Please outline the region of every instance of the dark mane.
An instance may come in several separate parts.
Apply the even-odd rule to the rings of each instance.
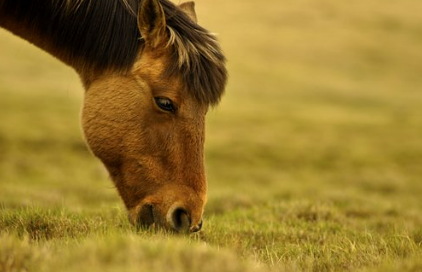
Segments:
[[[170,37],[169,45],[172,52],[172,60],[167,71],[168,75],[182,74],[184,81],[188,88],[197,99],[200,102],[214,105],[218,103],[224,91],[227,80],[227,71],[225,65],[226,60],[215,36],[200,26],[189,19],[185,13],[181,11],[170,2],[166,0],[160,0],[167,18],[167,27]]]
[[[55,48],[59,48],[63,58],[71,60],[87,70],[113,70],[126,73],[133,65],[139,52],[144,45],[138,29],[136,16],[140,0],[0,0],[0,13],[11,15],[24,27],[30,29],[42,37],[49,37]],[[168,45],[171,52],[171,62],[167,70],[166,76],[181,74],[187,89],[199,102],[213,105],[217,104],[224,90],[227,78],[224,56],[215,37],[206,30],[189,19],[184,13],[168,0],[160,0],[167,18],[167,27],[170,40]]]

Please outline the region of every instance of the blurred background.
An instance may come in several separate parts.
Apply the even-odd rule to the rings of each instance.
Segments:
[[[233,210],[254,207],[271,202],[308,200],[350,205],[350,211],[383,207],[388,210],[407,211],[420,215],[422,187],[422,2],[415,0],[375,0],[367,1],[307,0],[266,0],[256,1],[234,0],[196,0],[199,24],[217,33],[228,59],[230,81],[221,105],[209,113],[207,126],[206,159],[209,187],[208,217],[217,216]],[[73,71],[38,49],[0,29],[0,205],[9,209],[30,205],[45,207],[65,207],[72,210],[124,207],[100,162],[93,157],[85,146],[79,121],[84,89]]]

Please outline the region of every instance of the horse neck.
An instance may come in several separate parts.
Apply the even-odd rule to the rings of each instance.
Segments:
[[[68,58],[61,48],[54,46],[54,42],[53,38],[46,35],[36,29],[35,29],[34,25],[23,23],[17,18],[12,15],[8,12],[3,9],[0,4],[0,27],[5,29],[25,40],[31,43],[37,47],[47,52],[51,55],[55,57],[66,64],[72,67],[78,72],[83,70],[79,66],[77,61],[73,61]]]
[[[128,16],[128,12],[120,0],[110,1],[91,1],[23,0],[0,0],[0,27],[4,28],[46,51],[77,71],[85,84],[92,78],[108,70],[121,71],[127,71],[134,63],[138,54],[140,46],[139,41],[139,33],[135,16]],[[80,5],[67,7],[66,2],[74,5],[78,3]]]

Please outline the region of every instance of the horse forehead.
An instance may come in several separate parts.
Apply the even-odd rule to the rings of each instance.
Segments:
[[[133,65],[132,70],[138,72],[146,71],[150,73],[160,73],[164,72],[170,61],[169,52],[161,50],[154,51],[148,48],[145,48],[139,52],[137,59]]]
[[[153,91],[171,92],[179,92],[183,87],[181,77],[176,76],[168,77],[170,76],[165,76],[168,65],[168,58],[164,55],[157,55],[152,52],[146,51],[139,56],[132,69],[132,73],[139,81],[146,82],[153,87]]]
[[[189,114],[190,111],[194,117],[200,117],[205,115],[208,111],[209,105],[205,103],[201,103],[193,96],[193,92],[188,90],[190,89],[183,80],[182,74],[178,75],[174,74],[171,76],[165,74],[171,59],[165,52],[158,53],[148,50],[144,50],[139,56],[132,69],[132,73],[138,80],[148,84],[154,96],[162,96],[169,97],[183,106],[185,114]]]

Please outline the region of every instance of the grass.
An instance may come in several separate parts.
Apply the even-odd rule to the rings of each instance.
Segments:
[[[422,92],[422,53],[421,2],[416,0],[358,0],[346,4],[333,0],[268,0],[255,2],[214,0],[197,0],[199,22],[218,33],[229,60],[230,82],[221,105],[209,113],[206,148],[207,173],[209,182],[209,200],[206,210],[204,230],[200,234],[187,237],[164,233],[138,232],[128,224],[124,208],[104,169],[85,147],[78,119],[84,92],[76,75],[68,68],[39,50],[5,32],[0,34],[0,271],[212,271],[422,271]]]

